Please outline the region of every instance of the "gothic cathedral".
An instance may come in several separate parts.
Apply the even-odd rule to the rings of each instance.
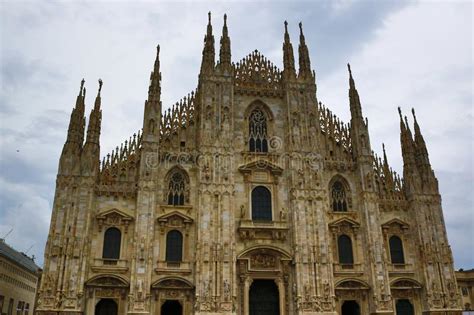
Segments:
[[[256,50],[237,63],[231,62],[231,45],[225,16],[220,42],[219,61],[215,61],[215,45],[210,13],[197,88],[169,109],[162,112],[159,46],[151,77],[141,130],[100,161],[101,103],[101,80],[85,133],[85,89],[83,80],[71,115],[67,136],[59,162],[54,202],[36,314],[63,314],[106,315],[127,314],[184,315],[196,314],[269,315],[317,314],[364,315],[460,314],[461,308],[443,216],[437,179],[431,167],[425,142],[413,111],[414,133],[400,111],[400,136],[403,159],[403,179],[390,168],[384,151],[383,158],[376,157],[371,148],[367,119],[363,117],[360,98],[349,66],[349,90],[350,124],[343,123],[317,99],[315,73],[311,69],[309,54],[301,24],[298,52],[299,66],[297,71],[286,21],[283,45],[283,71]]]

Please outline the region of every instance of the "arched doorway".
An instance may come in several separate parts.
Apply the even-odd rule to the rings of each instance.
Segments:
[[[413,306],[408,299],[401,299],[396,301],[396,315],[412,315],[414,314],[414,310]]]
[[[344,315],[360,315],[360,308],[359,304],[355,301],[353,300],[349,300],[351,301],[345,301],[342,306],[341,314]]]
[[[95,308],[95,315],[118,315],[118,308],[117,304],[114,300],[110,299],[101,299],[97,304]]]
[[[273,280],[254,280],[250,288],[249,293],[249,315],[280,315],[279,304],[279,293],[278,288]]]
[[[182,306],[178,301],[174,300],[168,300],[162,305],[160,314],[163,315],[182,315]]]

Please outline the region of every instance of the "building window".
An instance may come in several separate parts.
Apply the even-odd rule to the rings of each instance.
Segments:
[[[23,311],[24,303],[23,301],[18,301],[17,307],[16,311],[17,315],[22,315]]]
[[[168,190],[168,205],[184,205],[185,197],[185,181],[184,176],[181,172],[177,171],[172,174],[172,175],[169,181]]]
[[[249,152],[268,152],[267,127],[267,120],[265,115],[260,109],[256,109],[251,112],[249,119]]]
[[[252,191],[251,197],[252,205],[252,220],[261,221],[272,221],[272,210],[271,193],[266,187],[262,186],[256,186]]]
[[[166,242],[166,261],[169,262],[181,262],[182,260],[182,255],[183,239],[182,235],[179,231],[175,230],[173,230],[167,233]]]
[[[332,186],[331,192],[332,202],[332,207],[333,211],[340,212],[346,212],[347,210],[347,202],[346,193],[343,185],[341,181],[336,181]]]
[[[404,256],[403,247],[401,239],[397,236],[391,236],[389,240],[390,253],[391,259],[392,264],[403,264],[405,263]]]
[[[346,235],[340,235],[338,238],[338,247],[339,263],[342,264],[353,264],[354,262],[353,255],[352,242],[350,237]]]
[[[104,234],[103,252],[103,256],[101,256],[105,259],[119,259],[120,257],[121,239],[121,233],[119,229],[113,227],[108,229],[107,229]]]
[[[29,313],[29,303],[26,303],[25,308],[24,312],[25,310],[25,313],[23,314],[28,315]]]
[[[3,314],[4,296],[2,295],[0,295],[0,314]]]
[[[462,295],[464,296],[468,296],[468,288],[466,287],[461,287]]]
[[[13,310],[14,300],[11,298],[10,297],[8,308],[8,313],[6,314],[10,315],[13,315]]]

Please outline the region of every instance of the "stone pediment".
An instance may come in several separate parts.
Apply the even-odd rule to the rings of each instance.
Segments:
[[[390,220],[383,224],[382,223],[382,228],[389,228],[393,226],[397,226],[401,228],[402,229],[407,229],[409,228],[409,224],[399,219],[395,218],[391,220]]]
[[[234,80],[236,92],[247,94],[274,96],[283,96],[281,78],[282,80],[282,72],[269,60],[257,50],[255,50],[240,61],[234,64]]]
[[[402,279],[397,279],[391,282],[391,285],[390,285],[392,289],[418,289],[422,287],[422,285],[417,281],[413,279],[404,278]]]
[[[282,168],[276,165],[269,161],[262,159],[258,159],[260,160],[253,161],[239,167],[239,171],[245,174],[248,174],[254,172],[258,172],[267,171],[271,173],[272,175],[279,176],[282,174],[283,170]]]
[[[193,222],[193,219],[189,216],[184,214],[179,211],[176,210],[169,213],[163,214],[161,215],[157,218],[158,222],[162,222],[166,223],[170,221],[178,219],[179,220],[186,224],[189,224]]]
[[[186,280],[180,278],[176,278],[172,277],[174,278],[166,278],[159,280],[152,284],[152,289],[191,289],[194,287],[193,284]]]
[[[352,228],[359,228],[360,226],[361,225],[357,222],[349,218],[347,218],[345,217],[329,223],[329,227],[341,227],[346,226]]]
[[[128,227],[130,223],[133,219],[133,217],[117,209],[112,209],[110,210],[104,211],[100,213],[96,216],[97,222],[98,220],[99,231],[101,231],[103,226],[105,225],[110,226],[118,226],[122,225],[125,226],[125,232],[127,232]]]
[[[129,287],[129,285],[127,281],[119,277],[111,275],[101,275],[103,276],[98,276],[91,279],[86,282],[87,287],[88,286],[103,287]]]
[[[360,280],[354,279],[350,279],[346,280],[343,280],[336,284],[336,290],[352,290],[356,289],[363,290],[369,290],[370,286],[366,283]]]

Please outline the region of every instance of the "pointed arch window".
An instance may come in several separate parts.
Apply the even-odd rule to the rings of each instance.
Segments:
[[[252,220],[263,221],[272,221],[272,210],[271,193],[267,187],[261,186],[256,186],[252,191],[251,197],[252,209]]]
[[[267,127],[267,119],[264,113],[259,109],[254,109],[251,113],[249,117],[249,151],[254,152],[268,152]]]
[[[114,227],[111,227],[105,231],[104,235],[103,252],[103,256],[102,254],[103,259],[119,259],[120,257],[121,239],[121,234],[120,230]]]
[[[338,247],[339,263],[342,264],[353,264],[354,262],[352,244],[351,238],[349,236],[345,235],[340,235],[338,238]]]
[[[168,188],[168,205],[184,205],[185,197],[185,180],[184,176],[181,172],[177,171],[172,174],[169,181]]]
[[[332,210],[338,212],[346,212],[348,208],[347,205],[347,199],[346,192],[344,186],[342,182],[338,180],[338,181],[334,182],[331,189],[332,205]]]
[[[397,236],[391,236],[389,240],[390,253],[391,261],[394,264],[404,264],[405,262],[403,248],[402,240]]]
[[[183,238],[182,234],[178,231],[176,230],[172,230],[167,233],[166,242],[166,261],[169,262],[181,262],[182,260],[182,256]]]

